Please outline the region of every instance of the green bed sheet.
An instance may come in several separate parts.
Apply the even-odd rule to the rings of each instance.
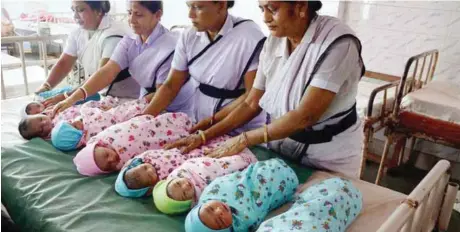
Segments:
[[[34,139],[30,142],[7,149],[2,149],[1,156],[1,184],[2,202],[6,207],[14,221],[25,231],[48,231],[52,232],[63,231],[118,231],[122,232],[131,231],[167,232],[178,231],[183,231],[184,216],[167,216],[159,213],[153,205],[151,198],[131,199],[121,197],[112,189],[116,174],[96,177],[83,177],[77,173],[72,161],[75,153],[63,153],[55,149],[47,142],[41,139]],[[265,160],[278,155],[262,147],[253,147],[252,150],[260,160]],[[305,181],[312,173],[310,169],[287,162],[294,168],[301,182]]]

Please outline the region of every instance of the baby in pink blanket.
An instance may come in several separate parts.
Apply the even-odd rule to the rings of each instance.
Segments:
[[[246,149],[238,155],[219,158],[204,157],[192,159],[187,161],[169,175],[166,180],[159,181],[153,191],[153,200],[158,210],[166,214],[177,214],[186,212],[192,208],[200,198],[201,194],[205,187],[218,177],[227,175],[238,171],[242,171],[251,164],[257,162],[257,159],[249,149]]]
[[[192,125],[190,118],[185,113],[167,113],[156,117],[148,115],[138,116],[122,123],[111,126],[97,135],[93,137],[87,142],[86,147],[79,152],[74,159],[74,163],[79,173],[83,175],[91,176],[108,173],[120,170],[129,159],[148,150],[153,150],[162,148],[167,143],[179,139],[188,135]]]
[[[25,139],[29,140],[36,137],[40,137],[44,139],[49,139],[50,137],[51,131],[56,124],[61,121],[65,121],[71,123],[81,115],[81,109],[88,108],[93,108],[98,109],[102,111],[108,110],[115,107],[119,105],[119,101],[118,98],[114,98],[109,96],[100,101],[91,101],[86,103],[82,105],[75,105],[56,115],[52,119],[51,111],[46,111],[41,114],[29,115],[21,119],[18,128],[20,135]]]
[[[203,146],[199,149],[195,149],[186,154],[182,154],[178,149],[165,150],[163,149],[147,151],[135,157],[126,163],[119,174],[115,184],[115,189],[121,196],[128,197],[141,197],[149,194],[157,182],[164,179],[175,169],[184,163],[186,160],[204,156],[205,151],[216,147],[230,137],[228,136],[223,136],[210,141],[208,144]]]
[[[140,99],[127,102],[109,110],[105,110],[95,107],[88,107],[85,104],[80,110],[81,116],[76,119],[72,122],[61,122],[54,127],[51,133],[51,143],[57,148],[64,151],[74,150],[85,145],[89,139],[96,135],[100,132],[111,126],[128,120],[140,114],[147,105],[148,104],[145,99]]]

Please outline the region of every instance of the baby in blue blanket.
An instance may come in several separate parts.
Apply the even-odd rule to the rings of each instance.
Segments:
[[[295,202],[290,209],[286,212],[270,219],[264,222],[257,231],[262,232],[314,231],[323,232],[345,232],[348,227],[356,218],[359,214],[362,208],[362,193],[348,180],[340,178],[332,178],[323,181],[310,187],[298,195]]]
[[[291,168],[283,161],[279,159],[270,159],[272,160],[262,161],[250,165],[246,170],[217,178],[205,188],[197,204],[187,216],[185,224],[186,232],[227,231],[252,231],[258,228],[258,227],[268,213],[272,210],[291,200],[299,183],[297,176]]]

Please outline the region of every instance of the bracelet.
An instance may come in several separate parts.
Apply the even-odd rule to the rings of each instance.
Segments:
[[[205,143],[206,145],[206,137],[204,133],[204,131],[200,130],[198,130],[199,135],[201,136],[203,146]]]
[[[47,82],[44,82],[43,85],[45,86],[47,90],[51,90],[52,89],[51,85]]]
[[[266,124],[264,124],[264,143],[268,143],[268,128]]]
[[[83,92],[84,96],[83,100],[86,100],[87,96],[88,96],[87,91],[83,88],[85,87],[79,87],[79,89]]]
[[[69,98],[69,94],[68,96],[67,92],[64,92],[63,94],[65,98],[65,99]]]
[[[249,147],[249,140],[248,140],[246,132],[243,132],[241,135],[243,138],[244,145],[247,147]]]

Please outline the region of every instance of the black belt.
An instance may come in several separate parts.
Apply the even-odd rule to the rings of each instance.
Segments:
[[[204,94],[211,97],[215,98],[224,99],[234,99],[239,97],[245,93],[245,89],[229,90],[225,89],[217,88],[213,86],[205,84],[200,84],[199,86],[199,90]]]
[[[108,96],[110,91],[112,90],[114,84],[122,81],[127,79],[127,78],[131,77],[131,74],[129,72],[129,68],[126,68],[120,72],[113,81],[110,85],[105,94],[105,96]]]
[[[356,102],[352,107],[346,111],[336,114],[325,121],[342,116],[346,114],[348,115],[341,119],[338,123],[330,125],[326,125],[322,130],[317,130],[317,131],[310,129],[297,133],[289,137],[290,138],[296,141],[307,145],[312,144],[317,144],[326,143],[332,141],[333,137],[343,132],[349,128],[357,122],[357,117]]]

